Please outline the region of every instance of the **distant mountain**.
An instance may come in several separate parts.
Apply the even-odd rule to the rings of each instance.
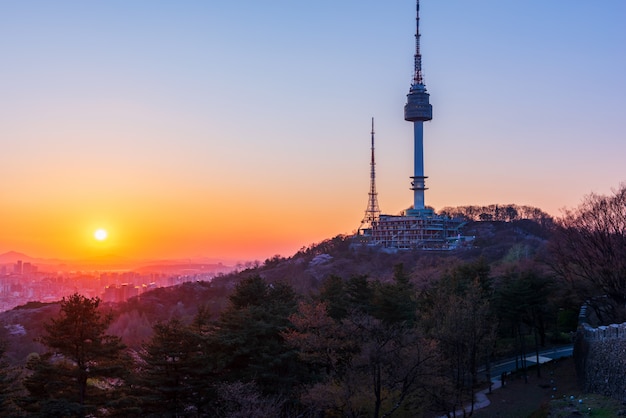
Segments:
[[[96,270],[125,270],[143,272],[159,272],[175,274],[188,273],[200,273],[205,272],[226,273],[234,269],[219,259],[202,257],[179,259],[134,260],[122,257],[110,255],[94,258],[79,260],[69,260],[38,258],[16,251],[8,251],[0,255],[0,265],[7,265],[14,264],[18,261],[35,265],[42,271],[70,271],[81,270],[85,271]]]
[[[9,251],[2,254],[0,254],[0,263],[4,264],[5,263],[14,263],[18,261],[19,260],[26,261],[30,261],[32,258],[22,253],[14,251]]]
[[[29,262],[33,264],[44,265],[54,265],[66,263],[64,261],[56,259],[50,259],[38,258],[30,256],[20,252],[12,251],[8,251],[0,255],[0,264],[6,264],[15,263],[20,260],[23,262]]]

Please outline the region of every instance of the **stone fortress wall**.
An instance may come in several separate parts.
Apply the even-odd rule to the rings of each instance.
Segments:
[[[579,323],[574,346],[574,358],[576,365],[579,382],[584,391],[608,396],[626,402],[626,323],[601,326],[594,328],[589,325],[589,315],[587,306],[582,306],[579,318]]]

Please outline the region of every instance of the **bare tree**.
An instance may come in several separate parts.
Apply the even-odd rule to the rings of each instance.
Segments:
[[[352,417],[369,416],[376,418],[388,417],[400,410],[413,416],[420,416],[428,405],[428,394],[438,386],[440,374],[438,367],[442,360],[435,342],[424,337],[414,326],[406,324],[391,325],[362,312],[353,312],[340,321],[335,321],[327,315],[324,304],[312,304],[302,303],[297,314],[291,316],[295,328],[285,333],[285,339],[300,350],[301,361],[317,369],[320,379],[307,387],[302,396],[303,403],[325,413]]]
[[[492,315],[488,298],[478,279],[466,284],[463,292],[451,292],[450,289],[440,288],[435,295],[435,302],[430,313],[434,334],[438,340],[441,348],[448,361],[448,374],[453,385],[451,393],[445,393],[444,401],[439,404],[451,413],[469,402],[473,412],[474,402],[474,389],[478,382],[478,368],[488,357],[495,338],[496,322]]]
[[[223,383],[218,390],[218,394],[220,401],[214,416],[221,418],[260,418],[281,416],[281,412],[286,400],[279,396],[264,397],[259,389],[254,383],[250,382],[245,383],[237,381],[230,383]]]
[[[626,301],[626,184],[622,184],[618,190],[614,190],[612,195],[607,196],[594,194],[589,194],[577,208],[565,211],[562,217],[558,219],[554,238],[551,243],[552,265],[555,271],[583,302],[587,301],[598,315],[601,322],[624,320],[624,308]],[[598,297],[604,297],[607,303],[598,303]]]

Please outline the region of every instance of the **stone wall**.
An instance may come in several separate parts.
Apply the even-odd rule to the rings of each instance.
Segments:
[[[584,391],[608,396],[626,402],[626,323],[616,324],[594,328],[587,324],[586,307],[582,307],[579,319],[579,326],[576,336],[574,347],[574,358],[576,365],[579,382]]]

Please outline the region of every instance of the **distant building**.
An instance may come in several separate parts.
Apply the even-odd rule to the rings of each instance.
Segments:
[[[26,275],[33,274],[37,273],[38,267],[28,262],[24,262],[22,266],[22,274]]]
[[[131,283],[124,283],[118,286],[113,285],[105,287],[104,292],[102,296],[102,300],[106,302],[123,302],[127,300],[140,294],[140,286],[135,286]]]
[[[15,274],[19,274],[21,275],[23,270],[22,265],[22,260],[18,260],[14,266],[14,272]]]

